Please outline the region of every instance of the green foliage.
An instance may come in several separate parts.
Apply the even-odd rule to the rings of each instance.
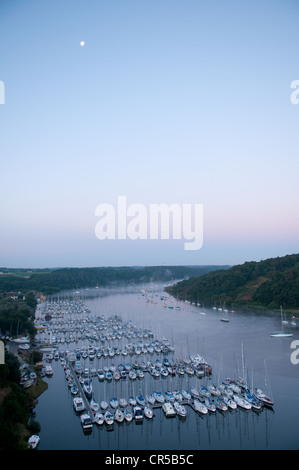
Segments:
[[[37,305],[37,301],[35,295],[33,291],[30,291],[26,293],[25,298],[25,302],[30,308],[35,309]]]
[[[220,270],[212,272],[200,277],[194,277],[178,283],[166,290],[170,293],[181,298],[196,301],[204,302],[211,305],[224,302],[232,304],[250,305],[254,304],[270,308],[277,308],[281,305],[285,308],[299,308],[299,254],[294,254],[283,257],[273,258],[258,262],[247,262],[242,265],[234,266],[226,270]]]
[[[18,299],[14,299],[6,297],[0,300],[0,330],[2,334],[7,334],[13,336],[27,334],[34,334],[35,330],[33,325],[30,319],[34,314],[34,309],[28,305],[22,300]]]
[[[6,352],[5,364],[0,366],[0,392],[5,390],[0,406],[0,450],[18,450],[23,448],[20,437],[20,425],[25,426],[28,420],[31,403],[31,399],[24,389],[19,384],[19,361],[11,354]]]
[[[39,433],[41,428],[40,423],[32,419],[29,422],[27,427],[29,431],[33,434],[37,434]]]
[[[25,292],[32,291],[36,291],[41,292],[46,295],[55,293],[64,290],[110,285],[114,283],[140,283],[152,281],[165,281],[165,282],[192,276],[198,276],[219,268],[218,266],[156,266],[154,267],[107,267],[85,268],[64,268],[40,272],[33,271],[29,277],[7,276],[1,276],[0,281],[0,292],[21,291]],[[28,305],[28,293],[26,296]],[[29,301],[33,298],[29,296]]]

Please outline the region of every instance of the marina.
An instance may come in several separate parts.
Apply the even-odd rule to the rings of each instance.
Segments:
[[[155,409],[162,408],[166,418],[175,416],[187,418],[186,406],[203,416],[217,410],[222,412],[239,407],[248,410],[260,411],[264,405],[269,406],[269,401],[259,399],[256,394],[251,396],[256,400],[255,407],[246,397],[250,390],[244,378],[222,380],[221,390],[215,384],[203,385],[202,379],[208,383],[212,372],[212,366],[198,353],[185,358],[175,359],[175,348],[166,337],[155,339],[152,330],[139,328],[134,322],[124,322],[120,317],[90,316],[86,305],[79,301],[69,302],[60,302],[46,303],[43,307],[44,312],[40,312],[37,321],[45,323],[45,316],[50,317],[47,334],[53,347],[47,350],[45,361],[60,360],[71,392],[76,396],[76,412],[82,411],[80,418],[84,432],[90,432],[94,423],[101,425],[105,423],[112,424],[111,420],[122,423],[125,417],[122,410],[128,407],[135,420],[140,420],[144,417],[153,418]],[[188,380],[187,394],[182,395],[182,390],[173,390],[175,375],[186,376]],[[139,394],[135,397],[139,412],[136,415],[136,407],[128,405],[130,393],[133,394],[135,380],[138,380]],[[172,390],[157,391],[157,379],[165,380],[169,376],[171,381],[166,383]],[[142,380],[146,375],[151,376],[151,382],[147,382],[147,389],[150,385],[149,394],[144,395],[142,388]],[[95,398],[93,380],[101,383],[98,400]],[[45,372],[48,376],[53,374],[51,365],[45,364]],[[103,400],[105,384],[109,384],[107,400]],[[57,349],[62,344],[70,345],[69,350]],[[85,341],[81,347],[72,348],[72,344]],[[78,398],[80,398],[84,406],[78,409]],[[110,420],[105,420],[104,415],[108,411]],[[76,316],[84,314],[83,318],[76,319]],[[42,334],[38,334],[40,341],[42,341]],[[125,396],[118,396],[121,391]],[[87,327],[82,326],[81,320]],[[275,406],[272,400],[271,407]],[[260,391],[259,397],[264,392]],[[69,325],[70,329],[65,328]]]
[[[235,339],[239,358],[227,366],[223,358],[227,344],[222,344],[222,351],[212,351],[205,346],[206,338],[199,340],[196,332],[193,340],[189,331],[182,333],[180,327],[186,315],[189,319],[191,329],[197,321],[211,321],[222,329],[235,324],[232,313],[229,324],[221,322],[221,318],[213,310],[205,309],[206,316],[200,315],[200,308],[181,302],[180,309],[176,308],[177,301],[157,294],[145,295],[140,293],[109,295],[102,298],[88,297],[77,299],[52,299],[38,307],[36,314],[37,335],[36,341],[43,353],[44,370],[50,365],[54,373],[46,376],[50,389],[40,398],[40,402],[47,401],[47,394],[51,395],[51,382],[59,383],[61,402],[60,409],[65,411],[65,404],[69,402],[73,413],[72,435],[77,428],[88,441],[76,433],[76,448],[112,445],[116,448],[134,448],[146,443],[138,432],[138,444],[134,423],[151,433],[163,434],[160,444],[169,449],[169,432],[175,443],[179,435],[186,446],[187,436],[195,426],[207,426],[205,438],[209,436],[215,424],[222,421],[225,427],[237,419],[239,427],[243,421],[249,426],[251,421],[263,427],[273,420],[280,407],[279,399],[272,395],[272,377],[266,381],[265,366],[272,360],[258,362],[257,371],[249,372],[247,347],[245,353],[239,338]],[[147,309],[148,317],[136,315],[133,310]],[[179,323],[178,328],[169,328],[168,317]],[[72,447],[65,434],[64,448]],[[221,445],[228,445],[225,433],[221,439]],[[189,447],[198,434],[193,431]],[[92,438],[99,432],[99,445]],[[106,314],[99,312],[99,303],[104,307]],[[116,304],[121,306],[123,314],[115,309]],[[41,410],[40,403],[37,407],[37,419]],[[163,324],[167,320],[168,336]],[[164,306],[171,302],[173,310]],[[43,449],[43,437],[38,447]],[[90,420],[82,421],[82,415]],[[106,430],[107,438],[102,434]],[[53,438],[49,438],[47,447]]]

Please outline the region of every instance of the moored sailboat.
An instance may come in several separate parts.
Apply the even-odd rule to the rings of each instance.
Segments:
[[[241,396],[237,394],[234,394],[233,397],[234,400],[240,408],[247,410],[249,410],[253,407],[252,406],[246,399]]]
[[[147,405],[144,408],[144,416],[149,419],[152,419],[154,415],[152,408]]]
[[[194,401],[194,406],[195,410],[204,415],[208,413],[208,409],[200,400],[196,399]]]
[[[281,330],[279,331],[277,331],[271,334],[271,337],[281,338],[282,337],[292,337],[293,335],[294,334],[290,332],[286,332],[284,329],[284,322],[283,318],[282,307],[280,307],[281,313]]]
[[[102,425],[104,422],[104,415],[99,411],[97,411],[94,417],[94,422],[99,425]]]
[[[107,410],[104,415],[104,419],[105,423],[109,426],[112,426],[114,422],[114,417],[112,413],[108,410]]]
[[[186,407],[178,401],[175,401],[173,404],[173,406],[175,410],[179,417],[186,418],[187,413],[186,411]]]

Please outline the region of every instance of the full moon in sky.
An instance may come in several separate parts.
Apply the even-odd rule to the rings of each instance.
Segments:
[[[81,46],[84,46],[85,44],[84,40],[83,42],[82,40],[80,43]]]

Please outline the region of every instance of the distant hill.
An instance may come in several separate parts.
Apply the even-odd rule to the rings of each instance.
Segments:
[[[182,281],[167,289],[166,291],[179,298],[198,302],[204,302],[206,306],[218,306],[224,302],[228,305],[237,305],[263,307],[270,309],[279,308],[281,304],[284,308],[299,308],[299,253],[282,257],[272,258],[258,262],[245,262],[244,264],[234,266],[226,270],[220,270],[208,273],[200,277],[193,277],[187,280]]]
[[[64,290],[106,286],[118,284],[146,283],[151,281],[156,282],[171,282],[180,279],[203,275],[212,270],[223,269],[228,266],[211,266],[185,266],[121,267],[100,267],[45,269],[41,270],[32,270],[0,268],[0,292],[25,292],[33,290],[47,294],[55,293]]]

